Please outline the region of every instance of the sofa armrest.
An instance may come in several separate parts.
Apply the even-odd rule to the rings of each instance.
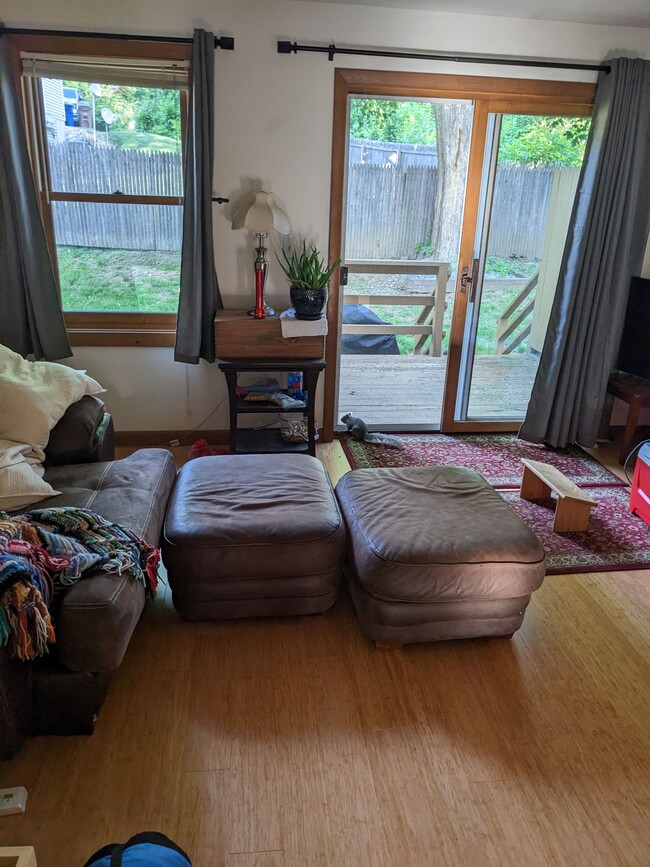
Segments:
[[[48,444],[45,450],[45,466],[54,466],[114,460],[114,435],[112,419],[101,400],[94,396],[86,395],[70,407],[51,432]]]

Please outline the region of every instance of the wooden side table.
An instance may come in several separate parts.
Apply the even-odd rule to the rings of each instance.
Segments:
[[[623,465],[632,448],[641,409],[650,407],[650,381],[632,375],[621,373],[615,373],[610,376],[607,391],[617,398],[629,404],[629,409],[623,435],[619,457],[619,464]]]
[[[218,361],[218,365],[225,375],[228,389],[230,412],[229,442],[231,454],[296,452],[309,454],[315,457],[315,404],[316,390],[319,374],[325,367],[325,361],[321,359],[280,359],[268,360],[244,358]],[[302,371],[303,377],[303,388],[306,398],[306,407],[297,409],[283,409],[275,403],[264,401],[247,402],[236,395],[238,373],[251,371],[269,374],[277,372]],[[266,430],[240,429],[238,425],[238,414],[249,414],[266,413],[287,413],[307,415],[308,442],[289,443],[283,442],[278,429]]]

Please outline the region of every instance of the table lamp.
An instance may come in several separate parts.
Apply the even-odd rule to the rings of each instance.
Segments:
[[[272,229],[284,235],[289,234],[290,226],[286,213],[276,204],[272,193],[263,191],[256,193],[254,202],[234,217],[232,229],[247,228],[257,236],[258,242],[256,249],[257,256],[255,260],[255,307],[249,311],[249,315],[259,319],[274,315],[275,311],[265,303],[264,293],[268,269],[268,262],[266,254],[265,240]]]

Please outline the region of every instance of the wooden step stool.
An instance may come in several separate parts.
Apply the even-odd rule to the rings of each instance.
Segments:
[[[535,500],[549,497],[553,491],[557,496],[553,531],[557,533],[578,532],[587,530],[591,509],[596,503],[555,467],[545,463],[526,459],[522,459],[524,470],[519,497],[528,500]]]
[[[0,847],[0,867],[37,867],[34,849],[31,847],[16,847],[4,848]]]

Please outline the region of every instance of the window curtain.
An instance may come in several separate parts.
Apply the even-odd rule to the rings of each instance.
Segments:
[[[6,35],[0,37],[0,343],[23,355],[33,354],[37,359],[55,360],[72,355],[66,332],[56,280],[39,209],[38,200],[31,169],[24,126],[12,70],[10,46]]]
[[[194,32],[190,80],[189,109],[186,160],[185,165],[183,230],[180,291],[175,349],[175,361],[197,364],[200,358],[213,363],[215,359],[213,322],[216,310],[223,308],[214,263],[212,207],[214,146],[214,33],[197,28]]]
[[[588,447],[594,445],[604,406],[608,378],[614,366],[623,325],[631,276],[640,274],[649,227],[650,175],[650,60],[619,58],[609,61],[611,73],[600,73],[591,126],[548,328],[527,414],[519,435],[524,440],[559,447],[576,442]]]

